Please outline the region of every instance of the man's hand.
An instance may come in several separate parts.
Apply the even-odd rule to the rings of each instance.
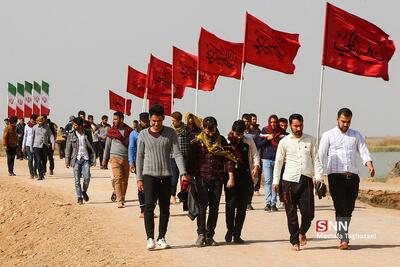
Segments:
[[[255,166],[254,167],[251,174],[252,174],[252,177],[257,177],[258,172],[259,170],[259,166],[257,165]]]
[[[66,168],[69,168],[70,166],[70,164],[68,163],[66,163]]]
[[[272,188],[274,191],[274,192],[278,193],[279,189],[279,184],[274,184],[273,183]]]
[[[142,180],[137,180],[137,187],[139,191],[143,192],[144,191],[144,187],[143,182]]]
[[[231,172],[227,173],[229,174],[229,178],[226,186],[228,188],[230,188],[234,187],[235,183],[234,182],[234,174]]]
[[[272,140],[274,138],[272,134],[271,134],[267,136],[267,140]]]
[[[30,147],[30,152],[33,153],[34,153],[33,147],[31,145]]]
[[[135,173],[136,169],[134,165],[132,165],[134,164],[130,165],[130,171],[131,173]]]
[[[370,177],[374,177],[375,173],[375,171],[372,161],[368,161],[367,164],[368,171],[370,175]]]
[[[190,181],[191,177],[188,175],[183,175],[180,177],[181,181]]]
[[[26,151],[25,147],[22,147],[22,153],[25,154],[25,149]]]

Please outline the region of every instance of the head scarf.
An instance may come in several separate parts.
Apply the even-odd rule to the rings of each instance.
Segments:
[[[280,141],[280,136],[284,134],[284,131],[280,128],[277,115],[273,114],[274,115],[270,115],[268,119],[268,125],[264,127],[264,131],[268,134],[272,135],[273,137],[272,141],[271,139],[270,141],[274,148],[277,149],[279,141]],[[271,120],[274,119],[275,119],[277,123],[276,127],[274,130],[271,125]]]
[[[198,129],[202,129],[202,123],[203,119],[191,113],[186,113],[185,116],[185,121],[186,125],[190,126],[189,125],[189,117],[191,116],[193,117],[193,121],[195,125]]]

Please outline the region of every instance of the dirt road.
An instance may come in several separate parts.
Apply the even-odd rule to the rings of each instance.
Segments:
[[[242,237],[248,242],[244,245],[232,245],[224,243],[225,225],[223,196],[215,239],[221,246],[215,247],[195,248],[193,244],[197,236],[195,222],[190,221],[183,211],[181,205],[172,205],[167,240],[173,247],[168,250],[145,251],[146,240],[143,222],[139,217],[139,212],[135,182],[131,178],[127,196],[128,202],[125,209],[117,209],[115,204],[110,201],[111,188],[109,171],[95,167],[92,171],[92,178],[89,190],[90,201],[79,207],[76,203],[72,170],[65,168],[62,161],[57,160],[55,176],[49,176],[43,181],[31,180],[28,176],[26,161],[16,161],[16,177],[7,177],[5,158],[0,159],[0,266],[178,266],[343,266],[393,266],[400,265],[400,211],[372,207],[358,202],[350,228],[350,234],[357,234],[359,239],[351,241],[351,250],[341,252],[337,248],[338,240],[325,238],[335,232],[317,233],[315,223],[319,220],[331,220],[335,217],[331,199],[316,200],[316,216],[308,234],[309,244],[299,252],[291,252],[285,214],[283,209],[275,213],[264,212],[263,196],[256,196],[253,203],[256,210],[248,212]]]

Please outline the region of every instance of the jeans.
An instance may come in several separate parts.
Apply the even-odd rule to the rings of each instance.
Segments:
[[[52,171],[54,170],[54,165],[55,167],[54,160],[54,151],[51,146],[45,146],[44,144],[43,148],[45,148],[46,158],[45,156],[44,165],[44,173],[48,172],[47,171],[47,161],[49,161],[49,170]]]
[[[39,178],[43,178],[45,173],[45,161],[47,156],[45,147],[40,148],[38,147],[33,147],[35,159],[37,165],[38,175],[39,173]]]
[[[7,162],[8,170],[9,174],[12,174],[14,171],[14,166],[15,158],[17,150],[17,148],[15,147],[7,147],[6,150],[7,158]]]
[[[34,160],[34,155],[30,150],[30,146],[26,146],[25,148],[25,152],[27,156],[28,160],[28,166],[30,175],[33,176],[36,174],[37,174],[37,162],[38,161]]]
[[[274,160],[262,159],[262,164],[264,176],[264,186],[265,194],[266,204],[270,204],[271,206],[276,205],[277,198],[276,194],[272,189],[273,175],[273,171],[275,162]]]
[[[170,176],[166,177],[156,177],[144,175],[143,179],[144,187],[145,202],[144,219],[145,227],[147,238],[154,238],[154,210],[158,200],[160,212],[159,221],[159,230],[158,239],[164,238],[167,231],[168,224],[170,213],[171,180]]]
[[[77,198],[82,198],[82,191],[86,193],[90,182],[90,164],[89,160],[86,160],[82,157],[79,161],[78,158],[75,162],[73,172],[74,172],[75,184],[76,194]],[[81,184],[80,180],[83,175],[83,187],[82,189]]]

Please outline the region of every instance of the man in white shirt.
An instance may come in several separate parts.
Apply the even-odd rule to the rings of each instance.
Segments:
[[[349,238],[348,233],[348,228],[359,190],[359,183],[360,179],[358,175],[358,170],[356,162],[356,157],[358,153],[361,157],[364,165],[368,167],[368,172],[372,178],[375,172],[370,154],[366,145],[364,137],[357,131],[350,129],[352,114],[351,110],[347,108],[343,108],[338,111],[337,120],[337,126],[323,134],[320,142],[319,151],[319,156],[322,163],[327,162],[327,170],[329,185],[329,190],[333,200],[338,228],[337,236],[340,240],[339,249],[348,249]]]
[[[306,234],[310,227],[313,219],[315,209],[313,191],[314,185],[312,177],[315,177],[316,181],[323,182],[321,177],[323,170],[318,156],[315,138],[309,135],[303,133],[303,117],[299,114],[292,114],[289,118],[289,122],[292,133],[283,138],[278,145],[273,176],[273,191],[278,192],[283,164],[285,163],[282,185],[283,189],[283,199],[287,216],[288,227],[290,234],[290,241],[293,250],[300,251],[300,245],[304,246],[307,242],[306,238]],[[299,226],[297,211],[298,206],[301,214],[301,225]]]

